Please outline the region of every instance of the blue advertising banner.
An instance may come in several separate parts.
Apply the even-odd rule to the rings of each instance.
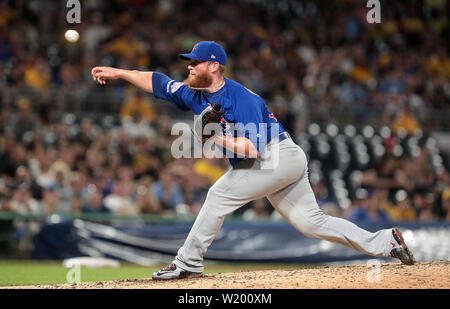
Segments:
[[[54,224],[46,223],[34,240],[35,250],[32,256],[36,259],[62,259],[85,256],[111,258],[148,266],[172,261],[177,251],[183,244],[193,222],[143,224],[130,223],[124,224],[103,224],[75,219]],[[374,259],[372,257],[346,247],[323,240],[310,238],[303,235],[286,222],[260,222],[226,221],[205,256],[205,260],[216,261],[307,263],[322,263],[347,262]],[[414,254],[417,261],[450,260],[450,223],[409,223],[395,224],[402,229],[404,237]],[[393,225],[387,223],[361,227],[370,231],[393,227]]]

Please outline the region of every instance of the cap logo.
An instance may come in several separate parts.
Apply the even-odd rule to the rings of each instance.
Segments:
[[[216,58],[214,54],[211,54],[211,58],[213,59],[217,59]]]
[[[193,48],[192,51],[196,50],[196,49],[198,45],[198,43],[196,43]]]

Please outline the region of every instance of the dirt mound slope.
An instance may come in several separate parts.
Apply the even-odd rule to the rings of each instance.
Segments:
[[[150,278],[146,279],[133,279],[116,281],[94,282],[75,284],[40,285],[25,288],[53,289],[177,289],[381,289],[450,289],[450,261],[440,261],[438,262],[421,262],[411,266],[403,265],[399,263],[383,263],[372,266],[366,265],[330,266],[289,269],[264,270],[228,273],[206,274],[201,278],[165,281],[155,281]],[[24,288],[26,287],[8,287],[12,288]]]

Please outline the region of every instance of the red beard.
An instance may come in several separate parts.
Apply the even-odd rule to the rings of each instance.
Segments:
[[[183,82],[189,86],[189,87],[194,89],[197,88],[207,88],[211,86],[212,82],[212,77],[206,73],[202,73],[194,76],[190,75]]]

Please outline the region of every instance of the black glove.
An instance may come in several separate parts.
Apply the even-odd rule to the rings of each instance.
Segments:
[[[211,106],[209,106],[200,114],[201,126],[199,122],[194,125],[195,132],[197,136],[202,143],[206,142],[208,139],[214,136],[217,130],[221,130],[221,126],[215,127],[213,129],[209,126],[205,131],[205,127],[210,123],[215,124],[220,124],[222,118],[225,112],[222,108],[220,103],[215,103]]]

